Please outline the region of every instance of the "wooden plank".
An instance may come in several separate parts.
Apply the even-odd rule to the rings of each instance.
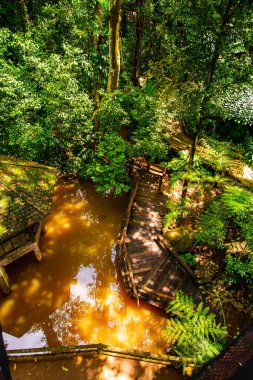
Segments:
[[[139,286],[139,287],[149,293],[151,293],[158,297],[159,298],[163,298],[167,300],[172,300],[175,298],[167,295],[168,294],[158,292],[146,286],[142,285]]]
[[[186,270],[187,273],[191,276],[195,283],[196,281],[197,283],[197,279],[194,273],[188,265],[186,264],[172,247],[167,240],[164,239],[163,236],[157,234],[158,242],[162,242],[161,247],[164,247],[169,253],[173,254],[173,255],[181,266],[182,267]]]
[[[136,211],[132,213],[132,215],[131,220],[134,221],[140,222],[141,221],[145,222],[149,222],[153,223],[162,224],[162,219],[160,215],[159,214],[155,215],[152,214],[152,212],[146,213],[145,215],[140,211],[136,212]]]
[[[177,269],[175,263],[170,260],[170,262],[166,261],[165,265],[163,265],[162,271],[163,272],[159,274],[159,277],[156,282],[158,284],[157,287],[157,291],[161,292],[162,288],[167,285],[167,287],[171,288],[170,283],[170,279],[173,275]]]
[[[148,249],[143,250],[133,251],[130,249],[128,249],[128,252],[132,260],[134,258],[139,258],[139,257],[144,260],[148,260],[149,258],[156,257],[157,259],[161,256],[162,252],[163,251],[157,251],[153,249],[147,250]],[[134,252],[136,253],[133,253]]]
[[[156,228],[160,230],[161,231],[163,226],[162,222],[159,222],[159,223],[155,221],[154,222],[149,220],[150,221],[137,220],[134,218],[133,220],[132,218],[132,223],[137,226],[139,225],[143,228],[148,227],[152,228]]]
[[[144,273],[145,272],[150,271],[152,267],[148,266],[149,267],[142,267],[138,269],[134,270],[133,271],[134,274]]]
[[[145,280],[146,281],[142,284],[145,286],[147,286],[151,279],[156,276],[157,273],[159,269],[163,263],[166,259],[166,255],[164,254],[157,260],[156,264],[153,267],[149,274]]]

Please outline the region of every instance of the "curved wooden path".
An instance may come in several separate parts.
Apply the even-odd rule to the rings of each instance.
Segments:
[[[140,299],[159,307],[166,307],[174,296],[176,291],[181,290],[187,294],[192,295],[196,301],[200,299],[200,292],[194,281],[194,276],[190,269],[184,264],[173,250],[166,244],[161,235],[163,224],[163,218],[167,210],[166,206],[167,198],[160,190],[164,176],[163,169],[153,165],[149,168],[140,161],[135,160],[133,163],[133,175],[135,182],[132,192],[126,218],[120,236],[119,250],[120,266],[127,292],[131,296],[136,298],[138,303]]]

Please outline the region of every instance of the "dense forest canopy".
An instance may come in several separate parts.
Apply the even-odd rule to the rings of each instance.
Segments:
[[[252,61],[253,51],[252,36],[253,8],[251,0],[165,0],[156,1],[146,0],[102,0],[80,1],[50,0],[44,3],[32,0],[12,1],[2,0],[0,7],[0,54],[1,66],[0,91],[1,97],[0,124],[1,152],[55,166],[65,173],[93,179],[102,191],[113,189],[118,193],[128,189],[128,179],[125,166],[129,155],[143,155],[154,161],[169,161],[169,149],[166,137],[166,119],[178,119],[193,138],[193,143],[189,165],[192,165],[197,142],[203,133],[239,144],[246,153],[246,158],[252,161],[252,125],[253,119],[252,100],[253,94]]]

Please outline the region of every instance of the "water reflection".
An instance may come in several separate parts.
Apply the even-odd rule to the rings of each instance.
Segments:
[[[7,267],[12,280],[12,293],[9,297],[0,296],[1,318],[9,350],[13,347],[15,338],[15,346],[24,347],[24,336],[29,337],[31,346],[35,344],[48,345],[75,345],[89,343],[103,343],[121,347],[136,348],[154,352],[164,352],[164,345],[158,332],[164,323],[163,314],[153,308],[143,304],[138,308],[134,300],[128,298],[119,280],[115,264],[115,243],[126,206],[127,198],[115,198],[111,195],[105,197],[97,194],[91,184],[65,181],[58,184],[55,190],[52,211],[46,222],[46,233],[40,243],[43,254],[43,263],[37,263],[32,255],[28,255]],[[44,338],[32,340],[31,335]]]

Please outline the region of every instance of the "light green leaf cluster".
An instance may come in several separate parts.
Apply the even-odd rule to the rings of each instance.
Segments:
[[[176,293],[175,298],[170,304],[166,311],[170,316],[163,331],[163,338],[172,346],[174,351],[185,361],[185,365],[190,362],[201,365],[215,356],[219,354],[225,343],[227,334],[226,328],[219,323],[216,323],[214,314],[210,313],[209,307],[204,307],[203,302],[201,302],[196,306],[191,297],[180,291]]]
[[[213,97],[211,101],[209,106],[210,110],[210,114],[216,116],[220,116],[224,119],[233,120],[240,124],[246,124],[253,125],[253,86],[243,84],[239,85],[230,86],[229,88]]]

